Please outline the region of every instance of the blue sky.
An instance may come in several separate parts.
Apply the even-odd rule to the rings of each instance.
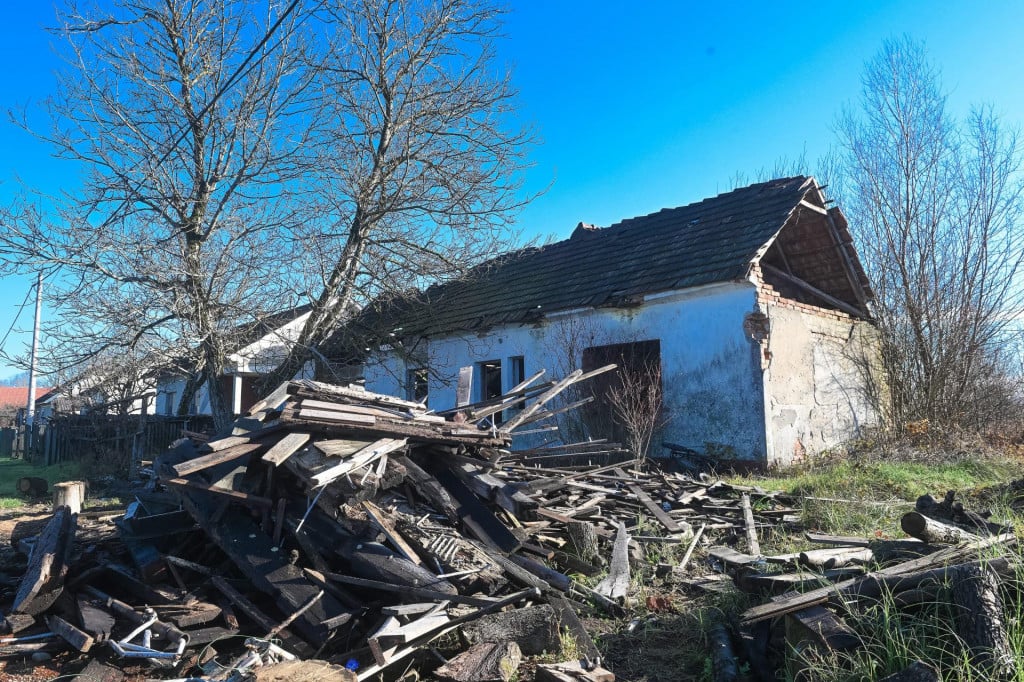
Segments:
[[[965,112],[971,103],[989,102],[1011,124],[1024,123],[1024,2],[784,2],[734,3],[558,1],[511,1],[499,57],[513,68],[522,122],[532,125],[542,142],[533,152],[528,189],[551,187],[522,213],[518,222],[525,236],[566,236],[579,221],[603,225],[670,206],[682,205],[729,189],[737,172],[751,179],[782,157],[816,159],[834,143],[833,123],[839,110],[857,99],[862,66],[886,37],[907,33],[924,42],[941,70],[954,112]],[[48,0],[10,3],[0,26],[0,59],[5,65],[0,90],[3,112],[28,104],[29,111],[51,91],[58,62],[49,47],[53,38],[42,29],[54,19]],[[6,203],[17,189],[16,178],[51,191],[75,188],[76,168],[51,158],[47,148],[4,119],[0,125],[0,200]],[[26,279],[0,275],[0,339],[8,331],[30,285]],[[26,346],[32,311],[27,306],[4,347],[13,353]],[[17,371],[0,363],[0,379]]]

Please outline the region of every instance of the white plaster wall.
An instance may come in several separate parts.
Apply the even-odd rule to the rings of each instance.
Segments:
[[[458,368],[489,360],[501,359],[504,391],[512,386],[509,357],[524,356],[526,377],[543,368],[551,370],[567,363],[556,359],[568,324],[591,336],[581,347],[654,339],[660,340],[664,399],[668,420],[661,439],[654,444],[653,453],[661,454],[660,440],[675,442],[702,451],[709,442],[718,456],[764,461],[766,453],[759,347],[744,334],[743,318],[755,310],[755,287],[745,283],[725,283],[648,296],[644,304],[636,308],[588,309],[550,314],[540,325],[500,327],[483,336],[471,335],[423,340],[405,353],[416,359],[406,362],[397,352],[385,352],[366,365],[364,373],[368,390],[405,396],[406,369],[427,366],[431,371],[428,406],[435,411],[454,407]],[[473,400],[480,399],[478,381],[475,376]],[[572,366],[579,367],[583,359],[576,356]]]
[[[864,427],[876,425],[878,418],[865,391],[864,354],[873,348],[874,327],[863,321],[841,320],[770,304],[765,310],[769,320],[768,357],[765,375],[766,418],[770,456],[769,463],[788,464],[822,452],[857,437]]]
[[[283,325],[228,357],[237,364],[238,371],[244,373],[268,373],[277,367],[285,358],[289,350],[298,338],[305,323],[310,313],[306,313]]]

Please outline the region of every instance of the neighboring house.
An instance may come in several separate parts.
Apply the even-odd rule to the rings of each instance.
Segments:
[[[541,247],[523,249],[485,263],[464,280],[429,288],[413,302],[373,305],[358,316],[346,333],[348,340],[373,331],[379,341],[362,361],[367,389],[426,400],[435,411],[454,407],[459,367],[474,366],[473,401],[500,394],[541,368],[563,373],[568,366],[597,367],[611,360],[628,366],[650,365],[660,373],[664,418],[660,439],[719,457],[765,464],[787,464],[850,439],[878,419],[871,406],[877,337],[866,307],[872,296],[841,210],[829,206],[814,178],[800,176],[756,184],[692,204],[598,228],[581,223],[567,240]],[[345,348],[340,334],[334,348]],[[346,351],[335,350],[334,361]]]
[[[0,387],[0,427],[11,427],[23,422],[28,400],[29,387]],[[36,392],[36,404],[51,392],[51,388],[37,387]]]
[[[221,389],[234,414],[240,414],[258,400],[257,383],[260,376],[273,370],[284,360],[289,350],[298,338],[310,310],[310,306],[302,306],[274,314],[238,329],[235,335],[235,351],[228,356],[229,364],[220,379]],[[177,408],[186,386],[185,368],[163,370],[157,380],[156,399],[156,414],[177,414]],[[211,414],[209,392],[205,385],[196,392],[192,414]],[[312,364],[300,372],[299,376],[312,376]]]

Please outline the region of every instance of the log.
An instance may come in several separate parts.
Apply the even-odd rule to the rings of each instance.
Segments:
[[[72,514],[76,514],[80,513],[86,494],[86,483],[83,481],[69,481],[55,484],[53,487],[53,507],[54,511],[63,506],[67,506]]]
[[[879,682],[942,682],[938,672],[934,667],[922,661],[918,660],[911,664],[901,671],[889,675],[879,680]]]
[[[522,660],[522,653],[515,642],[490,643],[486,642],[474,645],[433,672],[435,677],[451,682],[508,682],[516,672]]]
[[[528,656],[560,652],[561,646],[558,628],[558,619],[554,610],[548,603],[536,606],[516,609],[483,617],[465,626],[461,632],[467,643],[473,645],[481,643],[496,643],[512,641],[518,645],[523,654]]]
[[[978,536],[968,532],[958,527],[935,520],[915,511],[904,514],[901,520],[901,528],[909,535],[930,544],[948,544],[953,545],[977,540]]]
[[[871,562],[875,556],[871,548],[855,548],[838,548],[811,550],[799,553],[799,561],[801,565],[818,570],[827,570],[841,568],[853,565],[861,565]]]
[[[74,538],[77,516],[71,513],[68,507],[59,507],[45,527],[37,540],[25,572],[19,585],[10,613],[35,616],[45,612],[56,600],[62,591]]]
[[[708,640],[712,661],[713,682],[733,682],[739,678],[739,670],[729,633],[725,625],[716,623],[708,632]]]
[[[34,498],[46,495],[48,488],[48,484],[45,479],[37,477],[21,477],[17,483],[17,489],[21,494]]]
[[[575,556],[584,561],[591,564],[601,564],[601,559],[598,549],[598,538],[595,526],[591,522],[571,520],[566,525],[566,531]]]
[[[953,602],[956,608],[955,620],[957,632],[969,649],[972,663],[986,674],[986,679],[1010,679],[1015,677],[1016,667],[1006,628],[1006,618],[1004,613],[997,574],[991,567],[977,563],[954,566],[950,571]]]

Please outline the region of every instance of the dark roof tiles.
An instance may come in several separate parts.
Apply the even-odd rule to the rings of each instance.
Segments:
[[[475,268],[465,280],[431,287],[420,295],[427,303],[368,308],[359,321],[363,327],[400,328],[403,337],[475,330],[498,321],[511,323],[535,320],[538,313],[607,304],[613,298],[684,288],[744,278],[759,249],[779,231],[804,196],[817,187],[811,178],[800,176],[755,184],[689,205],[632,218],[602,228],[580,223],[568,239],[541,247],[531,247],[495,258]]]

